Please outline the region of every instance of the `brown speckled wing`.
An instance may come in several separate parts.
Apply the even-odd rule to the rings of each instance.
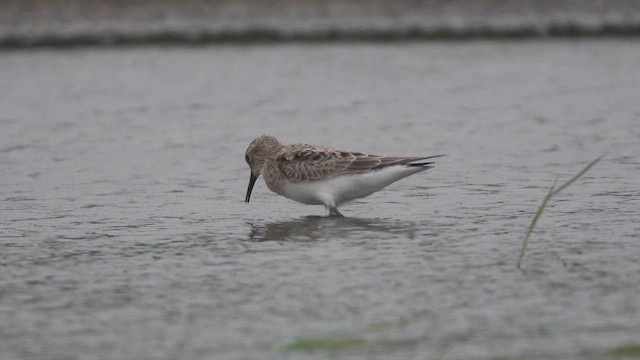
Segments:
[[[289,145],[281,150],[276,157],[276,162],[280,171],[291,181],[296,182],[325,179],[345,174],[362,173],[394,165],[425,166],[432,163],[423,162],[413,163],[428,158],[422,157],[386,157],[342,150],[334,148],[313,146],[304,144]]]
[[[332,177],[344,173],[356,157],[350,153],[327,147],[318,147],[299,144],[286,146],[276,157],[276,162],[283,175],[291,181],[297,182],[313,180],[318,180]]]

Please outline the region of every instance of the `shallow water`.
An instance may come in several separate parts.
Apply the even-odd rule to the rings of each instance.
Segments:
[[[445,359],[489,359],[497,357],[537,359],[605,358],[609,348],[640,340],[639,290],[640,142],[640,48],[634,40],[287,45],[13,51],[0,53],[0,199],[0,353],[3,359],[362,359],[424,359],[443,354]],[[250,204],[243,204],[249,173],[242,156],[250,140],[266,132],[286,143],[305,142],[389,155],[448,154],[432,170],[407,178],[372,196],[341,208],[347,219],[325,218],[323,207],[303,206],[270,193],[260,179]],[[521,272],[515,266],[521,241],[534,212],[555,178],[567,179],[605,151],[605,159],[551,202],[533,236]],[[296,340],[334,335],[360,340],[342,346],[295,349]]]

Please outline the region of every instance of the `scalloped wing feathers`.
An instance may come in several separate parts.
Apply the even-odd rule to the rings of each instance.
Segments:
[[[275,160],[280,171],[290,180],[296,182],[324,179],[351,173],[362,173],[397,165],[427,167],[431,162],[420,161],[434,157],[387,157],[348,151],[327,147],[318,147],[305,144],[296,144],[284,147],[276,156]]]

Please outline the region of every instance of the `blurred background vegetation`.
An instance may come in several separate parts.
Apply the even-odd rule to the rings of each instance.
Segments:
[[[246,0],[157,0],[153,1],[89,0],[0,0],[0,47],[57,46],[92,44],[234,42],[359,40],[381,41],[398,39],[495,37],[574,36],[623,36],[640,34],[640,1],[624,0],[434,0],[360,1],[282,0],[268,1]]]

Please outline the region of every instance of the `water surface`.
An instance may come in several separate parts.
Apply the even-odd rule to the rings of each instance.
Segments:
[[[555,41],[293,45],[94,49],[13,51],[0,54],[0,200],[0,351],[3,359],[362,359],[425,359],[444,350],[444,359],[490,359],[494,358],[559,359],[605,358],[608,348],[640,340],[638,242],[640,146],[640,48],[635,41]],[[347,219],[324,218],[324,208],[300,205],[270,193],[260,179],[250,204],[243,204],[249,173],[242,156],[250,140],[266,132],[286,143],[307,142],[387,155],[448,154],[433,169],[406,179],[370,197],[341,208]],[[554,179],[567,179],[605,151],[605,159],[551,203],[533,236],[525,261],[526,274],[514,268],[521,241],[534,212]],[[352,345],[315,351],[283,350],[297,340],[336,334],[361,339]]]

